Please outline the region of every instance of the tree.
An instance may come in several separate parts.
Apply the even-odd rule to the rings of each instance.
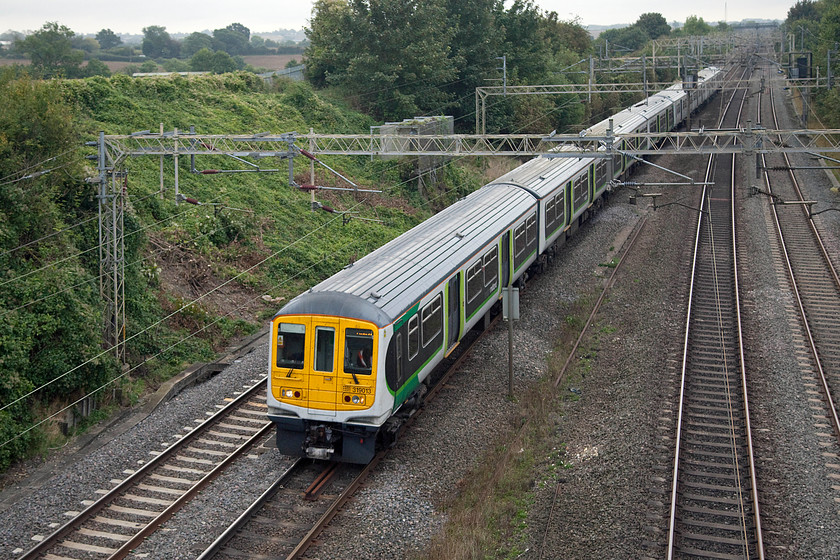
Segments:
[[[682,29],[684,34],[696,36],[709,34],[711,30],[711,26],[705,22],[703,18],[695,15],[691,15],[687,19]]]
[[[107,77],[111,75],[111,71],[105,63],[96,58],[91,58],[88,62],[86,66],[83,67],[82,71],[85,77],[98,76],[103,76]]]
[[[151,58],[175,58],[179,55],[180,45],[177,41],[173,40],[166,30],[164,26],[150,26],[143,28],[144,37],[142,43],[142,50],[144,55]]]
[[[212,72],[217,74],[236,71],[239,66],[236,60],[224,51],[218,51],[214,52],[209,49],[200,49],[190,60],[189,65],[191,70],[196,71]]]
[[[72,44],[74,48],[84,51],[86,53],[94,53],[100,50],[101,46],[96,39],[89,37],[85,37],[75,36],[72,40]]]
[[[311,43],[306,52],[307,65],[316,84],[341,85],[357,105],[386,120],[399,119],[430,111],[436,112],[444,110],[451,96],[441,87],[456,78],[456,69],[449,46],[454,30],[440,23],[447,20],[443,0],[354,0],[350,3],[339,0],[318,0],[313,10],[312,28],[306,32]]]
[[[212,50],[213,42],[213,37],[204,33],[194,32],[184,38],[181,44],[181,57],[190,58],[202,49],[208,49]]]
[[[71,402],[87,389],[97,387],[119,371],[109,356],[89,362],[89,357],[99,354],[100,326],[102,321],[94,275],[85,269],[79,250],[92,242],[95,248],[95,230],[78,230],[28,245],[48,232],[63,230],[69,224],[90,216],[83,207],[96,209],[90,186],[84,183],[83,159],[76,149],[80,138],[72,106],[63,99],[63,85],[55,82],[25,79],[11,80],[0,78],[0,160],[0,176],[6,178],[0,188],[0,267],[8,277],[19,280],[0,288],[0,306],[6,313],[0,327],[0,403],[9,403],[64,372],[72,372],[38,394],[42,408],[49,408],[51,399],[57,396]],[[26,399],[0,413],[0,434],[7,439],[33,426],[32,411],[33,399]],[[0,449],[0,469],[5,468],[15,454],[21,454],[38,433],[34,431]],[[24,175],[35,171],[46,171],[35,178]],[[66,258],[61,266],[46,267]],[[62,292],[59,298],[48,297]],[[57,167],[62,171],[48,172]],[[87,364],[75,370],[77,364]]]
[[[29,55],[33,67],[42,75],[47,78],[59,75],[74,77],[79,74],[79,68],[85,54],[81,51],[73,49],[72,42],[75,33],[67,27],[54,22],[46,22],[42,28],[16,43],[16,48],[21,52]]]
[[[671,29],[664,17],[658,13],[646,13],[641,15],[634,25],[644,32],[650,39],[655,39],[670,34]]]
[[[819,2],[810,0],[798,0],[789,10],[787,15],[786,22],[789,23],[799,20],[804,19],[816,21],[820,21],[820,6]]]
[[[120,37],[110,29],[102,29],[94,36],[99,43],[101,49],[106,50],[116,47],[122,44],[122,41]]]
[[[232,55],[239,55],[247,53],[249,45],[249,39],[243,34],[237,31],[232,30],[229,28],[217,29],[213,31],[213,48],[220,50]]]
[[[239,23],[233,23],[224,28],[233,32],[238,33],[245,37],[246,41],[250,41],[250,29]]]
[[[453,62],[458,66],[461,79],[447,88],[454,99],[461,100],[451,111],[456,119],[466,119],[465,125],[471,125],[474,121],[474,96],[475,88],[489,84],[486,80],[497,77],[498,61],[494,58],[501,53],[496,52],[495,46],[503,35],[496,25],[494,12],[495,0],[446,0],[447,20],[454,29],[454,34],[451,44]]]

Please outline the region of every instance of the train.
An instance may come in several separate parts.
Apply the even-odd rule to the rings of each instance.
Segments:
[[[430,374],[472,328],[488,318],[504,287],[523,284],[530,270],[544,265],[600,204],[614,182],[628,172],[636,160],[620,152],[612,157],[560,157],[550,153],[530,160],[474,192],[289,301],[271,320],[267,406],[268,417],[276,425],[276,445],[281,453],[298,457],[363,464],[369,462],[378,450],[393,444],[402,423],[424,396]],[[671,86],[583,131],[581,135],[600,136],[612,127],[617,150],[634,146],[622,134],[673,130],[721,88],[723,72],[713,66],[700,71],[693,80]]]

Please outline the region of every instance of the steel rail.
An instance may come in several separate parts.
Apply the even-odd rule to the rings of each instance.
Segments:
[[[316,539],[341,509],[353,496],[369,475],[387,455],[389,450],[385,449],[377,453],[371,461],[338,496],[286,557],[290,560],[302,557]],[[281,478],[267,490],[199,556],[197,560],[209,560],[221,552],[225,546],[248,522],[257,512],[269,502],[282,485],[285,478]],[[422,413],[425,406],[433,400],[469,356],[476,343],[494,328],[500,320],[501,313],[482,332],[478,333],[468,346],[464,346],[458,357],[446,370],[424,396],[423,403],[400,427],[398,438],[405,432]]]
[[[809,319],[794,269],[793,263],[789,254],[781,222],[775,204],[771,204],[771,209],[780,245],[792,291],[800,317],[802,321],[809,348],[815,361],[816,369],[822,385],[833,429],[838,439],[840,439],[840,415],[831,393],[830,387]],[[834,279],[836,285],[840,288],[840,281],[834,268],[817,229],[812,219],[806,216],[815,239],[821,249],[824,260]],[[796,190],[802,199],[802,194],[793,171],[789,172]],[[771,90],[770,98],[773,118],[777,119],[774,97]],[[764,169],[764,175],[768,190],[772,189],[768,170]],[[785,155],[788,166],[791,164]],[[763,161],[765,168],[767,161]]]
[[[264,379],[252,386],[189,432],[125,479],[110,491],[55,531],[46,537],[42,541],[19,557],[19,560],[33,560],[39,557],[53,547],[58,546],[63,538],[72,534],[85,523],[110,505],[128,490],[136,485],[148,475],[171,459],[211,426],[260,392],[266,383]],[[250,447],[259,438],[254,436],[232,452],[237,456]],[[210,479],[205,475],[184,493],[190,493],[190,497],[194,496],[193,488],[199,485],[203,488]],[[131,549],[120,552],[126,547],[122,547],[108,558],[122,558],[129,553]],[[272,426],[268,421],[257,433],[264,437],[266,429]],[[159,526],[158,521],[163,522],[160,514],[147,525]],[[176,511],[168,508],[164,513],[169,512],[166,518],[170,517]],[[151,533],[144,527],[141,531],[146,536]],[[185,504],[179,498],[175,503]]]
[[[701,234],[706,220],[711,230],[711,215],[704,218],[701,204],[695,237],[694,249],[691,266],[691,277],[685,323],[685,329],[675,441],[675,453],[673,467],[667,550],[667,558],[671,560],[675,556],[678,495],[680,477],[681,453],[684,427],[689,356],[691,345],[691,329],[697,278],[698,274]],[[750,498],[753,509],[753,517],[755,525],[756,551],[759,559],[764,559],[763,540],[757,491],[757,478],[754,466],[754,452],[752,443],[746,382],[746,374],[744,362],[737,268],[737,256],[735,230],[735,159],[733,155],[729,173],[731,245],[727,250],[731,251],[734,293],[735,319],[735,329],[737,333],[741,388],[744,408],[748,458],[748,469],[751,488]],[[709,183],[715,164],[715,157],[711,156],[707,165],[705,182]],[[722,314],[719,286],[715,291],[717,313]],[[701,201],[706,201],[710,212],[709,188],[704,186]],[[731,442],[735,442],[735,427],[732,421],[730,404],[730,416],[729,421]],[[724,116],[728,113],[735,98],[734,93],[721,115],[721,124]],[[745,555],[749,546],[746,525],[742,524],[744,540]],[[734,467],[737,473],[741,470],[736,451],[733,455]],[[730,402],[732,397],[728,383],[728,377],[724,375],[726,393]],[[739,502],[742,520],[746,518],[743,498]],[[737,115],[741,114],[746,99],[742,96]],[[736,487],[742,492],[741,477],[736,477]],[[715,277],[717,277],[717,267],[713,266]],[[715,260],[713,246],[711,259]],[[715,237],[710,235],[712,245]],[[723,340],[723,330],[719,333]]]
[[[238,533],[263,506],[284,486],[287,481],[300,467],[304,460],[299,457],[290,467],[245,510],[223,533],[217,537],[215,541],[196,558],[196,560],[208,560],[214,557],[220,552],[230,539]]]

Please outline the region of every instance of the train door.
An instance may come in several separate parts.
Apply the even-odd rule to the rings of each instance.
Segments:
[[[448,296],[447,313],[448,317],[447,330],[447,352],[454,348],[459,339],[460,331],[460,283],[461,273],[457,272],[448,282]]]
[[[309,403],[309,412],[316,415],[335,416],[336,412],[337,399],[340,394],[339,382],[336,370],[336,343],[339,331],[339,321],[327,318],[319,318],[316,325],[313,320],[314,333],[313,342],[310,350],[313,361],[308,383]]]
[[[501,261],[502,273],[502,287],[508,287],[510,280],[510,230],[504,233],[502,240],[502,257]]]
[[[572,181],[569,181],[565,189],[566,197],[565,204],[566,202],[566,213],[567,219],[570,225],[572,221],[574,214],[572,207],[572,192],[573,190],[572,185]]]

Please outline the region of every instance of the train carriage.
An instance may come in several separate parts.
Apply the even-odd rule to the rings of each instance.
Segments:
[[[421,389],[426,377],[472,326],[482,319],[499,297],[501,287],[517,279],[535,260],[538,252],[536,204],[532,196],[517,187],[501,185],[478,190],[291,301],[272,319],[268,409],[269,418],[277,425],[277,445],[283,453],[362,463],[372,459],[378,438],[388,438],[397,426],[383,424]]]
[[[429,374],[475,324],[487,316],[500,297],[502,287],[520,281],[541,256],[554,251],[600,201],[612,180],[623,176],[634,161],[616,153],[611,177],[607,158],[544,156],[535,158],[475,192],[290,301],[271,321],[267,413],[276,426],[279,451],[292,455],[359,463],[370,461],[379,446],[392,442],[403,416],[422,394]],[[611,119],[617,150],[630,144],[621,134],[662,131],[676,127],[720,86],[721,71],[713,68],[699,72],[696,92],[689,96],[679,83],[585,130],[582,135],[605,136]]]

